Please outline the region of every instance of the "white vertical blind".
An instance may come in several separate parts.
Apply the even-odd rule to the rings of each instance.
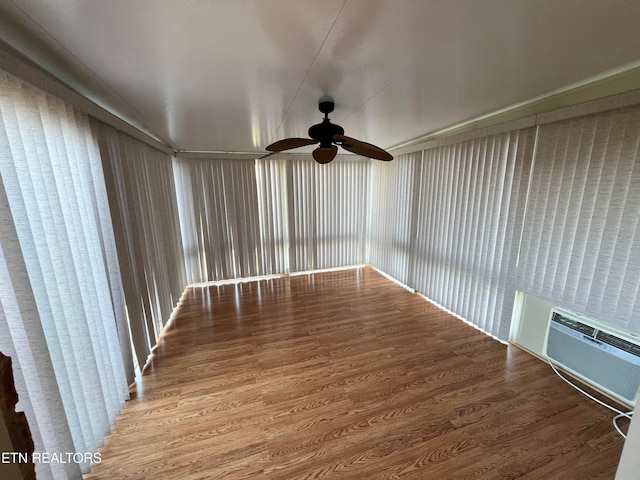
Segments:
[[[1,213],[0,246],[0,281],[1,285],[0,348],[13,356],[20,399],[32,428],[37,452],[96,452],[129,393],[118,331],[126,331],[119,274],[102,170],[96,144],[91,132],[88,118],[62,102],[4,73],[0,73],[0,207]],[[36,464],[38,478],[80,478],[90,465],[69,463],[64,465]]]
[[[368,180],[369,160],[354,156],[339,157],[329,164],[321,165],[310,159],[287,159],[288,223],[291,271],[302,271],[360,264],[365,261],[367,213],[368,209]]]
[[[289,159],[286,165],[287,171],[287,179],[286,188],[288,192],[288,201],[287,216],[289,236],[289,247],[290,269],[294,272],[317,269],[319,264],[318,255],[318,232],[316,222],[318,189],[317,180],[314,174],[316,170],[315,162],[311,159]]]
[[[300,271],[359,264],[364,261],[366,243],[368,160],[349,155],[348,159],[338,158],[328,165],[319,165],[309,157],[290,157],[286,159],[242,160],[181,158],[176,160],[174,171],[181,215],[182,234],[189,282],[201,282]]]
[[[131,336],[139,366],[143,367],[163,328],[180,298],[186,283],[177,200],[173,174],[172,157],[149,146],[97,120],[92,120],[91,124],[98,141],[117,245]]]
[[[261,238],[261,243],[264,253],[265,273],[282,274],[289,272],[289,236],[287,215],[288,195],[286,188],[286,177],[285,160],[270,159],[256,160],[257,198],[259,206],[259,214]]]
[[[423,151],[423,160],[416,231],[412,278],[408,283],[430,299],[498,339],[507,340],[515,290],[516,262],[534,141],[534,129],[499,134]]]
[[[271,272],[273,256],[264,253],[269,247],[262,242],[260,214],[260,206],[258,200],[255,160],[200,159],[176,159],[174,171],[180,208],[186,268],[189,282],[203,282],[263,275]]]
[[[420,292],[430,299],[498,339],[507,340],[515,290],[516,264],[534,142],[534,129],[503,133],[433,148],[420,152],[400,156],[390,164],[373,164],[371,176],[371,215],[369,235],[369,261],[380,269]]]
[[[640,238],[638,230],[640,215],[640,106],[540,126],[538,144],[518,272],[519,289],[634,334],[640,334]]]
[[[411,271],[413,263],[412,240],[415,236],[416,223],[414,218],[418,213],[417,193],[419,193],[421,158],[421,152],[399,155],[391,162],[372,162],[369,183],[369,216],[367,240],[368,249],[367,262],[407,285],[412,281]]]
[[[45,452],[75,451],[60,392],[56,379],[41,320],[22,252],[22,248],[15,227],[6,193],[3,173],[3,181],[0,185],[0,351],[12,358],[15,383],[19,398],[16,408],[25,412],[28,420],[36,451]],[[78,465],[68,464],[41,464],[36,467],[37,478],[78,478],[81,472]],[[2,136],[0,142],[5,146],[6,137]],[[3,128],[0,135],[7,133]]]

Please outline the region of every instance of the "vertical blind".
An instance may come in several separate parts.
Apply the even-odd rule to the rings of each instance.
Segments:
[[[518,272],[518,285],[521,290],[632,333],[640,335],[640,239],[638,228],[640,205],[640,106],[540,126],[538,144]]]
[[[292,272],[338,267],[363,263],[365,259],[369,160],[356,157],[347,159],[338,158],[329,164],[321,165],[310,159],[295,159],[287,161],[288,222],[290,257],[290,267]]]
[[[176,193],[171,156],[161,152],[97,120],[92,120],[91,125],[98,142],[115,234],[131,336],[138,364],[142,368],[179,299],[187,282],[185,271]],[[129,378],[133,379],[133,369]]]
[[[476,139],[424,151],[416,230],[415,267],[412,284],[429,298],[498,339],[507,340],[515,290],[517,252],[524,212],[535,135],[533,129],[525,129]]]
[[[369,246],[368,261],[382,270],[423,294],[431,300],[500,340],[507,340],[516,283],[516,265],[535,137],[533,128],[499,134],[427,149],[423,151],[400,156],[390,164],[375,163],[371,171],[371,218],[369,224]]]
[[[131,353],[122,351],[119,333],[126,330],[119,271],[99,153],[87,117],[56,99],[0,71],[0,292],[0,350],[12,356],[21,409],[27,413],[37,452],[94,452],[99,447],[128,395],[124,358]],[[37,463],[37,478],[78,478],[90,468],[88,464],[57,464]]]
[[[179,203],[188,282],[204,282],[257,276],[271,273],[267,244],[262,243],[260,213],[257,195],[257,186],[254,160],[202,159],[176,159],[174,171]]]
[[[256,166],[257,198],[259,211],[261,242],[264,251],[265,273],[284,274],[289,272],[289,236],[287,214],[287,206],[289,202],[286,188],[286,160],[262,159],[264,160],[256,160]]]
[[[421,152],[399,155],[393,162],[374,162],[371,166],[369,185],[369,216],[367,240],[368,249],[367,261],[389,275],[407,285],[411,282],[411,272],[413,264],[412,240],[415,236],[416,221],[411,219],[418,213],[417,193],[419,193],[421,160]]]
[[[175,161],[175,174],[189,282],[202,282],[336,267],[363,263],[366,243],[368,159],[337,159],[328,165],[319,165],[311,159],[293,157],[286,159],[243,160],[182,158]]]

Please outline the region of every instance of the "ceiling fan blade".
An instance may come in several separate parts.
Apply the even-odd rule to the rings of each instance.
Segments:
[[[333,140],[339,143],[341,147],[351,152],[362,156],[379,160],[388,161],[392,160],[393,156],[386,151],[374,145],[349,137],[342,135],[334,135]]]
[[[312,154],[315,161],[321,164],[326,164],[330,162],[334,159],[336,155],[338,150],[337,146],[334,145],[327,149],[323,148],[316,148]]]
[[[260,157],[257,158],[260,159],[264,159],[273,155],[279,152],[274,151],[272,152],[271,152]]]
[[[288,138],[273,143],[266,147],[266,150],[272,152],[280,152],[286,150],[293,149],[301,147],[318,143],[317,140],[301,138]]]

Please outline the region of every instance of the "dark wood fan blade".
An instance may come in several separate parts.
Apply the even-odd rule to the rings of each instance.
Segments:
[[[266,150],[272,152],[280,152],[286,150],[297,148],[318,143],[317,140],[301,138],[288,138],[273,143],[266,147]]]
[[[274,151],[260,157],[257,158],[259,159],[263,159],[271,156],[277,153],[279,153]]]
[[[330,162],[334,159],[336,155],[338,150],[337,146],[333,145],[330,149],[320,148],[316,148],[312,154],[315,161],[321,164],[326,164]]]
[[[340,142],[340,146],[348,151],[362,156],[379,160],[388,161],[392,160],[393,156],[386,151],[374,145],[349,137],[342,135],[334,135],[333,140],[336,142]]]

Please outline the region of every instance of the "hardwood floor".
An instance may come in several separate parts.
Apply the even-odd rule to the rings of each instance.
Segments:
[[[167,329],[137,390],[126,406],[101,452],[102,460],[86,479],[311,479],[315,478],[402,479],[560,479],[613,478],[624,442],[611,425],[612,414],[563,383],[543,362],[516,348],[500,344],[368,268],[186,290],[172,325]]]

